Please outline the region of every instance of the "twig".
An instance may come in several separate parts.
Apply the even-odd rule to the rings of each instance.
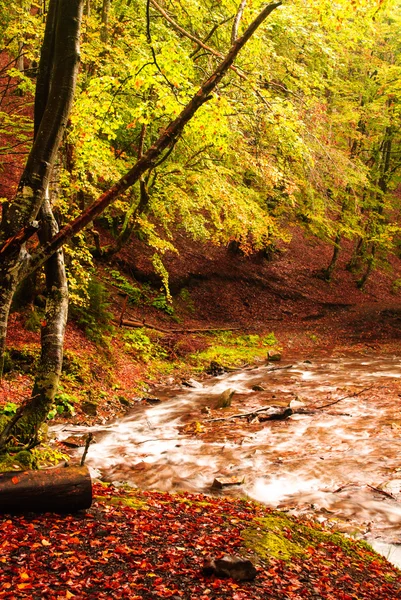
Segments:
[[[370,387],[365,388],[359,392],[357,392],[342,397],[333,402],[323,405],[319,407],[315,407],[315,410],[318,410],[332,406],[345,399],[356,397],[373,388],[374,386],[375,385],[368,386]]]
[[[395,499],[394,495],[379,488],[377,488],[371,485],[367,484],[367,487],[374,491],[375,491],[386,497],[390,499],[395,500]]]
[[[290,365],[289,365],[278,367],[274,367],[267,370],[268,374],[270,372],[281,370],[284,370],[289,369],[293,367],[293,364]]]
[[[84,451],[81,459],[80,466],[84,466],[86,458],[88,451],[90,445],[93,440],[93,434],[91,433],[89,433],[86,439]]]

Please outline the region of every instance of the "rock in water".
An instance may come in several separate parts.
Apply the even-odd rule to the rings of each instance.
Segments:
[[[206,368],[206,373],[213,376],[218,376],[224,374],[226,371],[224,367],[220,364],[215,361],[212,361],[209,366],[207,370]]]
[[[235,392],[236,391],[229,388],[228,389],[223,391],[218,398],[215,407],[217,409],[230,407],[231,405],[232,398]]]
[[[258,384],[255,385],[251,388],[253,392],[254,391],[261,391],[259,392],[265,391],[265,388],[262,386]]]
[[[270,361],[274,362],[281,361],[282,356],[280,352],[278,351],[273,350],[269,350],[267,355],[267,359],[270,363]]]
[[[203,573],[206,575],[214,575],[218,577],[230,577],[235,580],[240,581],[249,581],[254,579],[257,573],[256,569],[250,560],[235,556],[227,555],[222,558],[216,559],[210,558],[206,560],[203,569]]]

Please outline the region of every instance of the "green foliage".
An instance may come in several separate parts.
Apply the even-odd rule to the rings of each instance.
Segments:
[[[44,312],[36,309],[29,311],[29,312],[25,321],[25,327],[27,331],[36,332],[40,330],[41,324],[44,318]]]
[[[146,334],[144,329],[133,329],[135,330],[126,331],[123,336],[125,349],[137,360],[145,362],[152,360],[153,359],[164,358],[168,355],[163,348],[156,342],[152,341],[150,337]]]
[[[174,313],[174,309],[170,302],[168,298],[165,294],[162,293],[154,299],[151,303],[151,306],[168,314],[169,315],[173,315]]]
[[[53,447],[46,444],[41,444],[30,451],[37,466],[37,468],[43,468],[58,464],[64,461],[68,462],[69,456],[62,452],[58,449]]]
[[[391,289],[392,294],[397,295],[399,295],[401,291],[401,278],[398,278],[393,281]]]
[[[185,303],[186,308],[190,313],[194,313],[195,311],[195,306],[191,296],[190,291],[186,288],[181,289],[181,290],[179,294],[179,298]]]
[[[214,361],[229,367],[265,359],[266,355],[265,347],[277,345],[277,340],[272,332],[267,335],[262,337],[256,334],[250,335],[237,335],[231,331],[222,331],[207,337],[210,344],[209,347],[193,354],[190,359],[197,368],[202,369]]]
[[[15,415],[16,411],[17,411],[18,407],[15,403],[11,402],[7,402],[0,410],[1,413],[7,416],[11,416]]]
[[[88,339],[98,344],[105,344],[107,337],[113,330],[112,322],[113,316],[109,309],[110,305],[108,298],[108,294],[104,284],[95,278],[91,277],[88,284],[87,291],[87,298],[83,306],[72,306],[72,314],[76,319],[78,324],[83,328]]]
[[[128,295],[129,299],[129,303],[136,305],[140,303],[143,299],[143,294],[140,288],[131,284],[126,277],[121,274],[118,270],[112,269],[106,269],[112,278],[114,283],[119,290]]]
[[[59,391],[55,397],[53,409],[52,407],[47,416],[48,420],[52,419],[56,416],[65,413],[72,415],[75,415],[75,408],[73,404],[78,402],[78,399],[74,396],[64,392]]]

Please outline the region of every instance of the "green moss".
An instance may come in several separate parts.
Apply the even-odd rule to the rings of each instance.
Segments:
[[[37,469],[37,463],[36,458],[33,452],[25,450],[23,450],[17,453],[8,454],[4,454],[0,455],[0,472],[13,471],[23,470],[30,469]]]
[[[333,532],[324,529],[317,523],[310,526],[299,522],[282,513],[275,512],[268,516],[255,520],[252,526],[244,531],[243,536],[247,548],[252,550],[262,558],[273,557],[288,561],[295,556],[300,557],[307,554],[308,548],[315,548],[332,544],[342,549],[347,556],[369,563],[380,558],[367,543],[348,538],[341,533]]]
[[[145,501],[133,496],[115,497],[97,495],[93,498],[97,501],[107,505],[120,506],[118,505],[126,506],[133,509],[138,510],[147,510],[149,509]]]
[[[193,354],[189,358],[194,365],[202,370],[205,365],[209,365],[213,361],[221,363],[228,367],[235,367],[241,364],[265,359],[266,353],[266,346],[272,347],[278,343],[273,333],[262,336],[255,334],[238,335],[231,331],[222,331],[206,337],[211,344],[206,350]]]
[[[265,559],[269,557],[285,560],[289,560],[295,556],[300,557],[306,555],[305,549],[305,545],[297,541],[288,539],[288,525],[294,525],[290,521],[278,515],[273,515],[255,521],[253,527],[246,529],[243,533],[246,547],[257,553],[260,557]]]

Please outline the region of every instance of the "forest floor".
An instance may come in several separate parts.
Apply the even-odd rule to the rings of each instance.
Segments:
[[[214,498],[186,493],[173,495],[156,492],[125,491],[95,484],[95,501],[92,508],[78,515],[62,516],[48,513],[43,515],[7,516],[0,519],[0,598],[59,600],[69,598],[150,600],[156,598],[172,598],[176,600],[302,600],[395,600],[401,597],[401,572],[374,553],[364,543],[352,541],[340,535],[321,528],[317,523],[292,518],[249,501],[226,498]],[[249,581],[207,574],[202,570],[214,559],[218,559],[224,555],[235,556],[251,560],[256,567],[256,577]]]
[[[189,600],[233,599],[242,600],[264,599],[391,600],[401,597],[401,573],[363,544],[357,543],[304,520],[296,520],[249,501],[189,494],[173,494],[116,489],[96,483],[94,507],[81,514],[69,516],[45,515],[5,516],[0,519],[0,598],[78,598],[170,598]],[[398,354],[401,334],[401,306],[398,282],[401,275],[401,261],[395,258],[378,266],[362,292],[356,285],[356,277],[344,268],[350,249],[346,248],[332,283],[324,282],[320,272],[330,261],[331,248],[294,230],[291,245],[282,248],[269,262],[260,256],[248,257],[230,253],[227,249],[192,244],[183,237],[178,240],[180,254],[167,259],[175,314],[170,315],[149,303],[129,305],[123,318],[140,320],[171,331],[167,334],[145,328],[138,339],[145,347],[127,350],[126,330],[116,328],[103,347],[88,339],[74,320],[68,326],[66,342],[66,366],[59,404],[66,411],[57,417],[82,424],[106,423],[122,414],[158,383],[171,384],[185,377],[202,378],[208,360],[219,358],[219,347],[231,351],[220,356],[220,364],[242,364],[256,357],[265,358],[269,346],[262,341],[273,331],[284,358],[311,359],[315,357],[367,352]],[[28,312],[12,314],[8,345],[15,354],[11,370],[0,386],[0,406],[12,408],[29,394],[35,357],[39,347],[39,333],[25,330]],[[141,289],[147,280],[153,281],[156,296],[160,292],[145,248],[136,242],[117,257],[113,268]],[[257,565],[257,577],[248,583],[204,574],[201,570],[209,556],[218,558],[224,554],[246,556]],[[125,296],[109,272],[100,264],[99,275],[109,291],[114,320],[118,320]],[[174,332],[174,329],[233,329],[232,337],[219,333]],[[83,410],[81,398],[96,399],[95,415]],[[202,366],[194,357],[204,353]],[[80,401],[72,404],[74,394]],[[73,404],[75,416],[68,411]]]

